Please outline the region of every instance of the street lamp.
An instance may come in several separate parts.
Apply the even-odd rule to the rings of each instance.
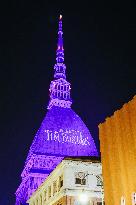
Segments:
[[[89,200],[89,199],[86,193],[82,192],[81,194],[80,192],[79,198],[79,202],[82,204],[86,204]]]

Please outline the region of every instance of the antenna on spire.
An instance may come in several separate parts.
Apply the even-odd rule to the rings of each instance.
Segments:
[[[62,23],[62,15],[60,14],[59,18],[58,33],[58,41],[57,46],[56,57],[57,63],[63,63],[64,61],[64,53],[63,42],[63,38]],[[62,72],[58,71],[61,73],[64,73]]]

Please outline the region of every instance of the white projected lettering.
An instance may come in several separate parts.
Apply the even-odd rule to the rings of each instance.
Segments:
[[[58,131],[45,130],[46,135],[47,133],[46,138],[46,140],[49,141],[57,141],[61,143],[67,143],[65,142],[76,144],[86,145],[90,145],[90,141],[89,143],[88,138],[83,137],[85,138],[83,138],[82,134],[83,133],[75,130],[65,130],[65,131],[62,129],[61,129]]]

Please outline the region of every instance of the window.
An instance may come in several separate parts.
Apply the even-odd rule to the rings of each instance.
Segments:
[[[60,190],[60,189],[63,185],[63,176],[62,174],[59,178],[59,183],[58,190]]]
[[[63,185],[63,176],[61,176],[60,179],[60,189]]]
[[[44,200],[46,203],[47,199],[47,191],[45,189],[44,194]]]
[[[83,172],[79,172],[75,174],[75,184],[80,185],[86,185],[86,174]]]
[[[57,191],[57,181],[54,181],[53,184],[53,196]]]
[[[102,204],[102,202],[97,202],[97,205],[103,205],[101,204],[105,205],[105,204],[104,200]]]
[[[33,189],[33,184],[34,178],[32,176],[30,179],[30,188]]]
[[[121,198],[121,205],[125,205],[125,197],[123,195]]]
[[[52,197],[51,196],[51,186],[49,186],[48,189],[48,198]]]
[[[132,205],[136,205],[136,193],[133,193],[132,196]]]
[[[42,204],[42,195],[40,195],[40,204]]]
[[[98,175],[96,176],[97,180],[97,186],[103,186],[102,176],[100,175]]]

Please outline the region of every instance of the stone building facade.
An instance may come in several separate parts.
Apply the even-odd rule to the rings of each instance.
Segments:
[[[89,205],[98,205],[102,204],[102,201],[103,195],[100,182],[102,171],[101,164],[99,160],[88,158],[89,159],[71,158],[65,158],[48,177],[36,191],[35,191],[27,202],[31,205],[76,205],[81,204],[80,202],[80,198],[82,195],[85,196],[86,203]]]

